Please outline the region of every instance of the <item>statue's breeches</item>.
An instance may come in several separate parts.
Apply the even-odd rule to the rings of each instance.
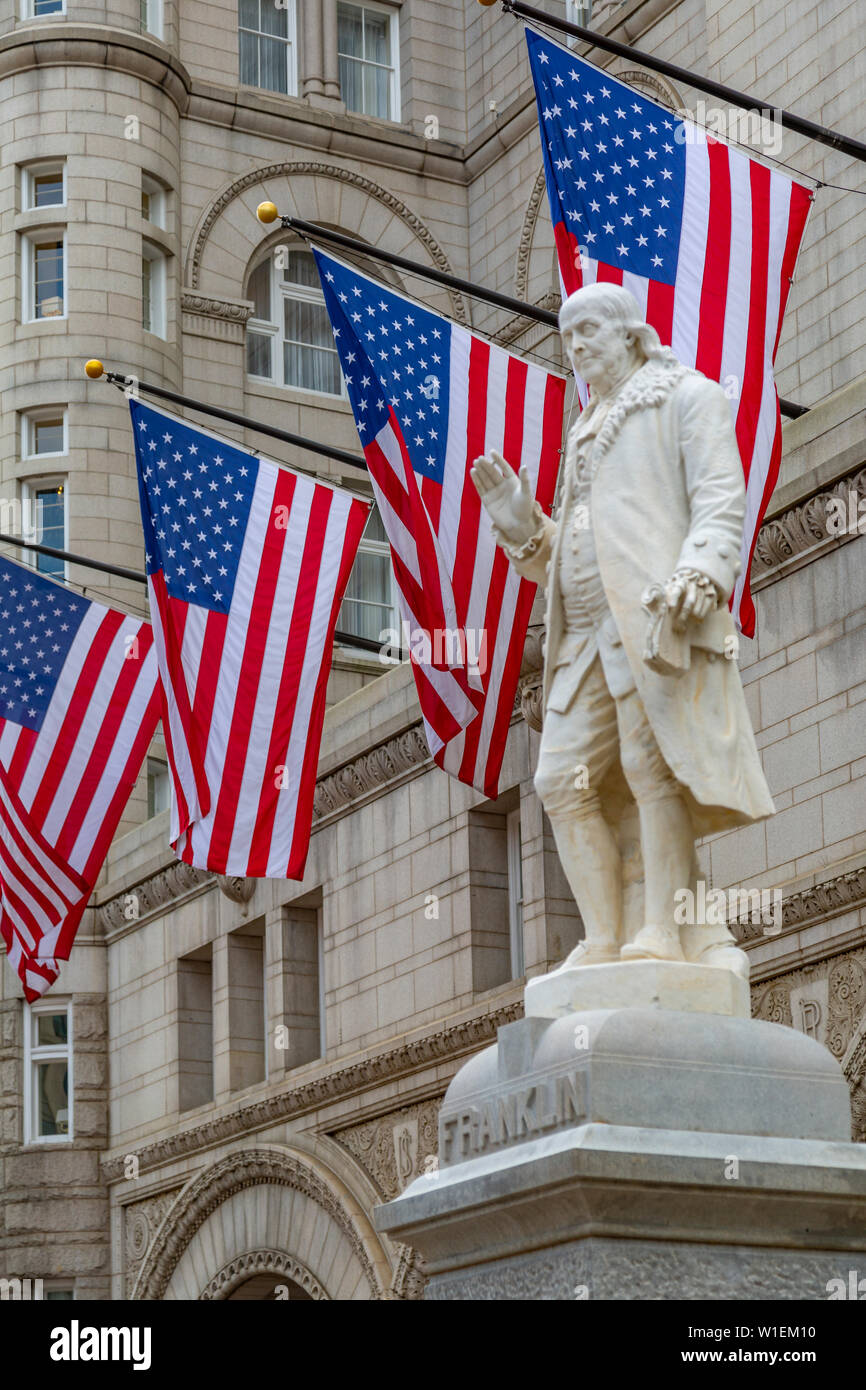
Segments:
[[[643,805],[681,793],[681,788],[662,755],[636,689],[615,700],[606,683],[600,659],[596,656],[570,708],[564,713],[546,709],[534,787],[550,818],[577,818],[600,811],[598,788],[617,756],[636,803]]]

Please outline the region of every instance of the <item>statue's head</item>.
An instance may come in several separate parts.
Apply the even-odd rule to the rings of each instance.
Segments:
[[[575,371],[600,394],[605,394],[639,364],[664,352],[658,334],[642,317],[637,301],[631,293],[620,285],[598,282],[580,288],[568,297],[560,310],[559,325],[564,348]]]

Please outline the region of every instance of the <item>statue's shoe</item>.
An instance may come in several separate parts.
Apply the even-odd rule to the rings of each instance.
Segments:
[[[750,966],[748,956],[744,951],[732,944],[719,943],[708,947],[696,957],[693,963],[729,970],[738,975],[748,983],[749,978]]]
[[[620,958],[627,961],[648,959],[681,961],[685,960],[678,932],[672,928],[650,924],[643,927],[632,942],[625,944],[620,950]]]
[[[620,957],[619,947],[614,943],[588,943],[582,940],[569,955],[555,973],[578,966],[593,965],[618,961]]]

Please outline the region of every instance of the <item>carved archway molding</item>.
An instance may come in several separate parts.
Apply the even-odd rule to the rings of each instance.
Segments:
[[[231,1154],[203,1171],[181,1192],[166,1214],[144,1261],[130,1297],[134,1300],[157,1301],[163,1298],[173,1273],[194,1236],[210,1215],[234,1194],[246,1188],[268,1184],[283,1185],[302,1193],[325,1211],[347,1238],[369,1284],[373,1299],[381,1299],[384,1293],[372,1260],[356,1227],[339,1197],[311,1168],[287,1152],[268,1149],[248,1149]]]
[[[227,1299],[234,1290],[256,1275],[267,1274],[297,1282],[313,1300],[329,1300],[329,1295],[306,1267],[285,1252],[269,1249],[261,1249],[238,1256],[222,1268],[210,1281],[200,1295],[200,1299],[204,1301]]]
[[[360,190],[383,205],[409,227],[418,240],[423,244],[435,266],[448,274],[455,274],[448,258],[423,221],[395,195],[365,176],[351,170],[317,161],[298,161],[271,164],[252,171],[235,180],[224,189],[209,207],[198,228],[187,265],[187,283],[193,289],[198,289],[202,258],[211,230],[226,207],[246,190],[266,180],[283,177],[292,178],[306,175],[337,180]],[[454,317],[461,323],[467,323],[466,307],[461,294],[449,288],[448,293]]]

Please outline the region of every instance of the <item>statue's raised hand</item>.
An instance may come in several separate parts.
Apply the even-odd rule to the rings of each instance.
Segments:
[[[476,458],[470,475],[483,503],[495,526],[513,543],[522,544],[534,533],[534,504],[529,477],[525,466],[516,475],[498,451],[491,449],[489,454]]]

